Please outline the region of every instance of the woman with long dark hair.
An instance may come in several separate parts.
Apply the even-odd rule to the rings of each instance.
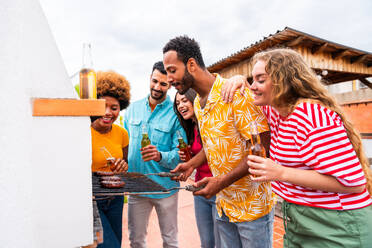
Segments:
[[[180,122],[186,133],[191,150],[192,155],[196,155],[202,149],[202,145],[196,117],[194,113],[193,103],[197,93],[192,89],[190,89],[183,95],[176,93],[174,104],[174,110],[177,115]],[[218,234],[215,226],[216,214],[215,196],[209,199],[207,199],[201,196],[194,196],[194,201],[195,215],[202,248],[208,248],[219,247],[218,242]],[[207,163],[205,163],[196,169],[195,182],[199,181],[205,177],[211,177],[213,176],[209,168]],[[181,160],[185,160],[186,156],[181,150],[179,153]]]

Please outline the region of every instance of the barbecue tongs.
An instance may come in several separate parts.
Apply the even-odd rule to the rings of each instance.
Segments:
[[[207,185],[202,185],[198,187],[196,187],[192,185],[187,185],[184,187],[175,187],[168,189],[168,191],[175,190],[184,189],[188,191],[195,192],[200,190],[204,188]]]
[[[194,185],[187,185],[184,187],[174,187],[166,190],[168,191],[175,190],[184,189],[188,191],[195,192],[200,190],[204,188],[206,186],[204,185],[197,187],[192,186]],[[154,175],[162,177],[175,177],[180,175],[182,173],[178,172],[173,173],[171,172],[162,172],[158,173],[153,173],[143,174],[146,175]]]
[[[150,175],[154,175],[162,177],[175,177],[180,175],[182,173],[178,172],[173,173],[171,172],[161,172],[159,173],[152,173],[144,174],[145,176]]]

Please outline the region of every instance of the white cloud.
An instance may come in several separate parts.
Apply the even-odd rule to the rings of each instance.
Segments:
[[[239,1],[233,0],[229,1],[195,0],[181,1],[169,0],[147,1],[139,0],[135,1],[111,0],[107,1],[93,0],[83,0],[79,1],[67,0],[40,0],[41,4],[44,10],[67,68],[70,75],[79,70],[81,63],[81,48],[83,42],[92,42],[94,63],[97,70],[107,70],[112,69],[126,76],[131,83],[133,99],[137,100],[147,95],[149,91],[149,78],[153,63],[162,59],[162,48],[169,39],[179,35],[187,34],[199,41],[206,64],[211,64],[269,35],[288,26],[319,37],[345,45],[372,52],[372,18],[370,14],[372,10],[372,2],[367,0],[358,0],[352,1],[342,0],[338,1],[334,0],[325,1],[307,0]]]

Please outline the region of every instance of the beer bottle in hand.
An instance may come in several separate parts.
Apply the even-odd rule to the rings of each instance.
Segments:
[[[179,147],[180,151],[182,151],[185,155],[186,156],[185,161],[189,161],[191,158],[191,154],[190,150],[188,146],[183,139],[180,131],[178,129],[177,134],[177,135],[179,143]]]
[[[93,63],[91,53],[91,45],[88,43],[84,43],[83,46],[83,64],[82,69],[81,69],[79,74],[80,82],[80,87],[79,94],[81,99],[97,99],[97,95],[96,90],[97,92],[96,79],[96,73],[93,69]]]
[[[249,156],[250,155],[254,155],[262,157],[266,157],[266,152],[264,146],[261,144],[260,137],[257,126],[257,124],[254,120],[250,125],[251,137],[251,144],[248,149]]]
[[[147,130],[147,126],[145,125],[143,125],[142,128],[142,133],[141,148],[143,148],[151,144],[151,142],[149,138]]]

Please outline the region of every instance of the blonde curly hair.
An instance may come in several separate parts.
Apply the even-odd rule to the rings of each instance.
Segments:
[[[130,102],[130,85],[127,79],[123,76],[113,71],[97,71],[97,97],[110,96],[115,98],[119,101],[120,107],[120,111],[128,107]]]
[[[252,60],[253,65],[258,61],[262,61],[266,63],[265,69],[272,81],[273,105],[277,107],[287,107],[292,110],[301,99],[309,99],[314,100],[329,109],[337,113],[340,117],[346,130],[349,139],[358,157],[363,169],[367,182],[367,188],[370,194],[372,194],[372,174],[367,157],[364,152],[360,136],[350,121],[346,117],[342,109],[335,99],[323,85],[315,73],[307,64],[299,53],[290,49],[278,48],[256,53]]]

